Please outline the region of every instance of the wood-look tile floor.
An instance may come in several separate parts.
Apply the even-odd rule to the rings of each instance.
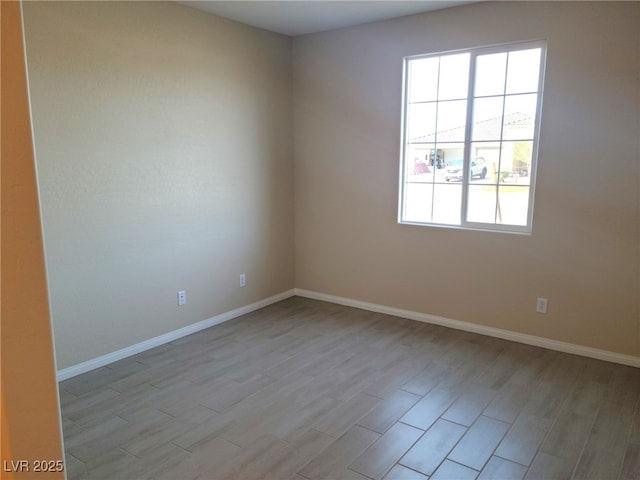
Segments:
[[[201,332],[60,383],[68,479],[310,479],[412,479],[640,479],[640,370],[633,368],[303,298],[295,297]]]

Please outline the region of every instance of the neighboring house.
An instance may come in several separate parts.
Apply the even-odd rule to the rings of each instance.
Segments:
[[[473,125],[472,136],[474,141],[471,154],[472,158],[482,157],[486,161],[490,171],[500,171],[505,175],[516,173],[524,175],[529,175],[532,150],[532,141],[522,139],[531,138],[534,126],[534,120],[528,113],[516,112],[504,115],[504,129],[501,124],[502,116],[478,121]],[[464,139],[466,126],[462,125],[457,127],[424,135],[415,136],[409,140],[411,158],[418,159],[430,166],[434,165],[443,167],[450,161],[463,158],[464,154],[462,140]],[[503,139],[501,151],[500,142],[501,135]]]

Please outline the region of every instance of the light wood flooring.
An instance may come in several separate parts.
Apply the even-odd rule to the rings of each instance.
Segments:
[[[640,479],[640,370],[632,368],[323,302],[295,297],[201,332],[62,382],[60,388],[68,479],[308,479],[433,479]]]

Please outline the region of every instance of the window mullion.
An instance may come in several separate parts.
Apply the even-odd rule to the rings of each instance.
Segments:
[[[399,186],[401,194],[398,215],[398,220],[402,221],[405,216],[407,200],[406,156],[408,142],[407,133],[409,126],[408,109],[409,111],[409,74],[410,68],[408,59],[403,59],[403,96],[401,120],[402,135],[401,138],[401,152],[399,176]]]
[[[438,61],[437,79],[438,78],[436,85],[436,101],[435,122],[434,133],[435,131],[434,140],[434,160],[432,163],[432,167],[434,171],[434,175],[431,181],[431,208],[430,217],[433,221],[434,212],[435,208],[435,190],[436,186],[435,175],[436,164],[435,160],[438,156],[438,115],[440,103],[439,97],[440,93],[440,77],[441,59],[439,56]],[[431,160],[431,152],[429,152],[429,160]]]
[[[496,190],[496,206],[494,214],[494,223],[498,225],[498,213],[500,213],[500,224],[502,224],[502,217],[500,201],[500,184],[502,168],[503,139],[504,137],[504,122],[506,105],[507,95],[507,83],[509,67],[509,53],[507,53],[504,76],[505,77],[502,100],[502,109],[499,145],[498,166]]]
[[[461,225],[466,225],[469,181],[471,169],[470,161],[471,155],[471,140],[473,112],[473,99],[475,88],[475,76],[476,54],[472,53],[470,57],[467,103],[466,121],[464,145],[463,160],[462,196],[461,203]]]

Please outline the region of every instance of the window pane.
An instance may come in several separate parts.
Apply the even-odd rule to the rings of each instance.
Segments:
[[[438,144],[431,149],[427,157],[429,166],[433,169],[437,182],[440,171],[444,166],[445,164],[445,158],[448,154],[447,150],[447,145]]]
[[[497,53],[499,54],[481,55],[476,58],[475,96],[501,95],[504,94],[507,53]]]
[[[492,184],[498,184],[498,177],[497,173],[499,168],[500,156],[501,153],[500,148],[501,142],[484,142],[472,144],[471,153],[472,158],[481,159],[488,170],[484,179],[475,176],[473,180],[474,183]]]
[[[472,157],[469,172],[469,178],[470,182],[485,182],[489,176],[489,166],[484,158],[485,157]]]
[[[521,95],[507,96],[505,100],[505,106],[503,136],[503,140],[514,140],[518,139],[525,140],[532,140],[534,135],[534,130],[537,102],[537,94]]]
[[[467,221],[473,222],[490,223],[495,223],[496,211],[496,187],[488,185],[474,185],[469,187],[468,196]]]
[[[531,170],[531,166],[533,145],[533,141],[521,141],[517,142],[506,142],[502,143],[500,169],[500,179],[502,183],[508,183],[522,185],[529,185],[529,174]]]
[[[437,123],[437,142],[462,142],[465,138],[467,103],[465,99],[461,101],[447,101],[438,103]]]
[[[428,183],[407,183],[405,186],[405,197],[403,221],[426,223],[432,221],[431,210],[432,212],[432,205],[433,185]]]
[[[462,181],[462,175],[464,151],[464,143],[450,143],[448,144],[438,144],[438,148],[442,150],[444,162],[441,169],[437,170],[436,175],[436,182],[444,183],[450,181]]]
[[[464,156],[464,143],[460,142],[461,143],[439,143],[438,146],[439,158],[440,162],[436,164],[435,177],[436,183],[444,183],[448,181],[447,177],[449,174],[450,166],[460,163],[460,168],[462,168],[462,160]],[[459,178],[454,175],[454,181],[460,181],[462,178],[462,173],[460,173]]]
[[[492,97],[476,99],[474,101],[472,132],[472,141],[487,141],[491,140],[496,141],[500,140],[501,134],[503,107],[504,97],[501,96],[497,97]]]
[[[440,57],[440,68],[438,98],[440,100],[467,98],[468,92],[469,62],[470,55],[467,53],[461,54],[451,55]]]
[[[541,48],[509,52],[508,62],[507,83],[507,93],[513,93],[536,92],[538,88]]]
[[[429,145],[409,145],[406,150],[405,165],[405,179],[409,182],[433,182],[434,168],[430,163],[430,158],[429,156],[435,147],[435,144]]]
[[[437,147],[441,152],[442,160],[444,161],[441,166],[444,167],[450,162],[457,159],[462,159],[464,155],[464,142],[458,143],[438,143]]]
[[[473,182],[477,181],[481,183],[490,183],[489,168],[484,158],[480,157],[472,158],[469,169],[469,180]],[[447,163],[445,170],[445,181],[462,181],[464,173],[464,167],[465,163],[462,158],[457,158]]]
[[[464,161],[462,157],[458,157],[451,160],[446,163],[445,172],[445,181],[450,182],[448,181],[458,182],[462,181],[463,177],[464,165]]]
[[[432,101],[437,99],[438,71],[439,57],[428,58],[411,60],[409,64],[409,102]]]
[[[525,226],[527,223],[529,194],[529,187],[525,187],[506,185],[500,185],[498,194],[497,215],[497,223],[511,225]]]
[[[434,184],[434,199],[433,222],[438,223],[454,225],[459,225],[461,222],[461,208],[462,188],[462,184]]]
[[[408,143],[425,142],[434,142],[435,138],[436,124],[436,103],[422,103],[409,105],[408,115],[407,119],[408,125],[408,134],[407,139]]]

